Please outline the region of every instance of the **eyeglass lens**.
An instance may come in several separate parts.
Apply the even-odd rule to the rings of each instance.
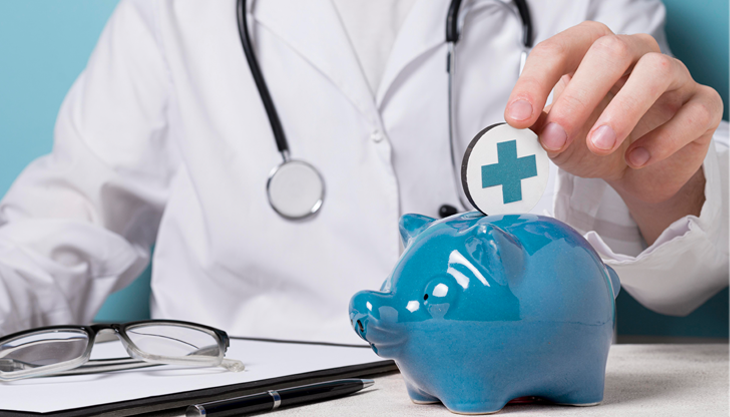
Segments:
[[[240,362],[224,359],[224,353],[221,341],[216,334],[205,329],[178,323],[149,322],[130,325],[123,330],[127,340],[132,343],[130,355],[147,362],[191,366],[223,366],[227,369],[237,371],[245,369]],[[90,338],[86,331],[79,329],[61,329],[55,328],[21,335],[9,339],[0,344],[0,380],[11,380],[66,371],[77,368],[87,362]]]
[[[140,350],[148,354],[172,358],[181,358],[195,356],[202,356],[217,357],[222,355],[217,337],[198,329],[172,324],[141,324],[126,328],[126,335]]]
[[[37,369],[75,360],[83,356],[89,343],[89,337],[87,333],[81,330],[69,329],[35,333],[21,336],[9,340],[0,345],[0,371],[9,373],[31,369]]]

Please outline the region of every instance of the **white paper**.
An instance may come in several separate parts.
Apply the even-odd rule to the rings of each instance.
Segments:
[[[321,370],[382,361],[371,349],[315,345],[250,341],[232,339],[226,357],[240,360],[246,365],[246,370],[238,373],[226,371],[222,368],[185,368],[169,366],[86,375],[34,378],[11,382],[0,382],[0,409],[30,412],[51,412],[108,403],[261,380]],[[119,342],[96,344],[91,358],[128,357],[126,353]]]

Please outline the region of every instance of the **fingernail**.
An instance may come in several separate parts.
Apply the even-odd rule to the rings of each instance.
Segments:
[[[630,164],[635,168],[639,168],[643,166],[647,163],[650,158],[650,153],[645,148],[641,147],[637,147],[630,152],[628,156],[628,160]]]
[[[557,123],[551,122],[544,128],[540,136],[540,140],[544,147],[552,151],[557,151],[561,149],[565,144],[567,140],[567,135],[564,129],[559,125]]]
[[[591,136],[591,141],[596,148],[603,150],[609,150],[613,148],[616,142],[616,136],[614,130],[608,125],[603,125],[596,129]]]
[[[529,119],[532,114],[532,106],[528,101],[524,100],[517,100],[510,105],[508,111],[509,115],[512,119],[520,121]]]

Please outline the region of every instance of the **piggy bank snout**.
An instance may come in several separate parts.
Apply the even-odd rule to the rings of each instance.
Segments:
[[[380,319],[379,314],[379,307],[385,305],[385,298],[383,293],[378,293],[371,291],[362,291],[354,295],[350,304],[350,317],[351,323],[355,331],[363,340],[367,341],[367,332],[368,324],[373,320],[377,321]]]

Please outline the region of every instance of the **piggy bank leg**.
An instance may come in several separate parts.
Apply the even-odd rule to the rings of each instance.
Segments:
[[[603,399],[603,393],[604,389],[603,378],[601,381],[593,384],[589,384],[573,391],[559,396],[555,396],[549,399],[557,404],[579,406],[591,406],[599,404]]]
[[[507,404],[508,400],[502,400],[486,399],[475,401],[465,401],[461,398],[457,398],[455,399],[448,399],[442,401],[446,408],[453,413],[460,414],[490,414],[499,412]]]
[[[439,399],[430,395],[415,387],[410,383],[406,380],[406,386],[408,394],[412,401],[416,404],[428,404],[439,403],[440,401]]]

